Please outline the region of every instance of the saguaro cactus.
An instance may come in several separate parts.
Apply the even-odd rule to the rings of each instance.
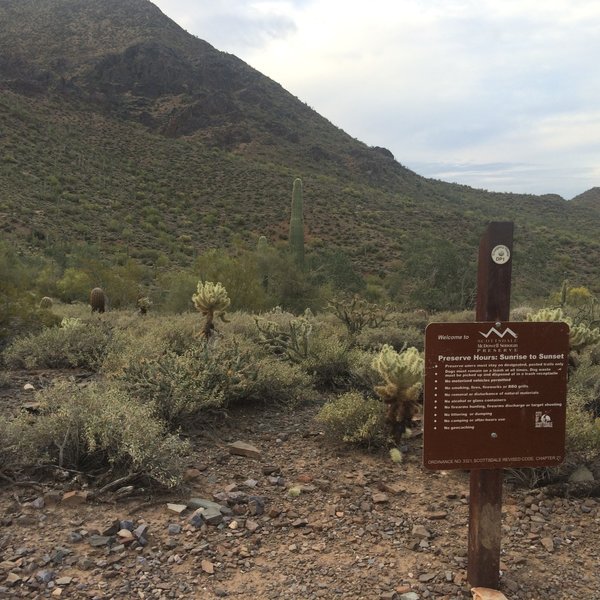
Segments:
[[[91,290],[90,297],[90,304],[92,309],[92,313],[95,312],[104,313],[106,306],[106,296],[104,292],[101,288],[97,287]]]
[[[290,249],[297,265],[303,268],[304,264],[304,231],[303,210],[302,187],[302,179],[296,178],[293,184],[293,189],[289,235],[289,239]]]
[[[266,236],[260,236],[257,245],[257,265],[263,289],[267,292],[269,285],[268,262],[268,242]]]

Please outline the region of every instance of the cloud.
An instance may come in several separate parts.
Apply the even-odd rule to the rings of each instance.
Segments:
[[[286,37],[295,30],[295,25],[290,13],[293,3],[277,1],[265,2],[249,2],[242,0],[212,0],[199,6],[197,0],[159,0],[154,2],[164,12],[191,33],[210,43],[217,48],[228,52],[242,54],[252,48],[262,47],[270,41]],[[305,4],[306,0],[296,0],[296,4],[300,7]]]

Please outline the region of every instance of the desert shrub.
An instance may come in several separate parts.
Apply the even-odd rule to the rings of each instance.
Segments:
[[[312,342],[310,355],[302,362],[303,368],[313,377],[315,385],[318,389],[325,391],[348,391],[352,389],[366,390],[370,388],[370,379],[365,376],[365,370],[361,360],[364,354],[360,349],[350,347],[348,341],[332,336],[316,336]]]
[[[416,327],[412,326],[402,328],[390,326],[380,329],[373,329],[369,328],[365,329],[357,336],[356,341],[357,345],[363,348],[373,350],[380,350],[383,345],[386,344],[399,351],[408,346],[415,347],[422,351],[424,347],[424,332]]]
[[[527,321],[527,315],[535,312],[535,309],[529,306],[520,306],[515,308],[511,311],[510,316],[511,321]]]
[[[308,401],[313,401],[315,397],[313,380],[303,369],[301,365],[292,364],[270,357],[264,357],[258,361],[257,376],[248,399],[254,401],[273,404],[274,403],[292,406]]]
[[[569,387],[567,402],[567,424],[566,437],[567,451],[585,454],[589,457],[597,458],[600,453],[600,417],[596,416],[588,407],[591,401],[599,402],[597,398],[593,400],[589,390],[575,380]]]
[[[161,316],[153,315],[147,315],[143,320],[136,315],[122,316],[113,311],[111,319],[118,315],[115,325],[113,335],[106,351],[106,355],[102,365],[102,372],[111,377],[119,376],[128,365],[145,360],[156,360],[164,354],[170,352],[181,354],[198,343],[198,334],[201,327],[201,322],[195,314]]]
[[[59,326],[51,327],[16,339],[5,349],[3,354],[5,362],[9,367],[30,369],[43,368],[82,368],[92,370],[97,370],[101,364],[111,336],[111,327],[107,322],[96,320],[83,321],[79,319],[64,318]]]
[[[166,352],[161,356],[131,362],[122,372],[122,381],[136,398],[152,406],[154,413],[173,426],[187,423],[203,416],[206,411],[217,408],[225,408],[240,402],[262,401],[297,402],[304,396],[310,396],[312,385],[310,378],[298,367],[264,355],[259,347],[246,340],[233,340],[223,339],[208,344],[201,341],[181,354]]]
[[[443,311],[432,314],[429,319],[429,322],[436,323],[440,323],[453,322],[460,323],[473,322],[475,319],[475,313],[471,310],[464,310],[462,311]]]
[[[386,442],[384,423],[385,413],[383,405],[379,400],[364,395],[356,391],[351,391],[336,397],[325,404],[317,416],[317,420],[323,427],[326,435],[332,439],[369,446],[382,444]]]
[[[421,309],[407,312],[395,312],[392,316],[394,321],[400,329],[415,328],[424,333],[425,329],[429,322],[429,316],[426,310]]]
[[[113,385],[105,385],[94,383],[81,387],[71,382],[57,382],[35,396],[41,403],[39,416],[21,415],[11,422],[0,421],[0,429],[4,428],[8,440],[13,440],[10,448],[18,447],[16,466],[27,466],[42,462],[73,469],[86,470],[109,467],[118,473],[136,473],[145,475],[165,486],[173,486],[179,483],[186,463],[185,458],[190,450],[189,444],[166,432],[164,425],[152,415],[150,407],[135,402],[121,389]]]

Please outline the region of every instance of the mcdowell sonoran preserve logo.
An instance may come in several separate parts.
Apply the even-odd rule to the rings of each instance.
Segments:
[[[498,337],[502,339],[507,336],[511,336],[516,339],[519,336],[509,328],[507,328],[502,332],[501,332],[493,326],[487,333],[479,332],[483,337],[487,339],[493,334]]]

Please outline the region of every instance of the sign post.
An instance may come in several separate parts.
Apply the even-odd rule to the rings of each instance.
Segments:
[[[470,495],[467,578],[472,586],[479,586],[498,589],[501,539],[501,518],[503,473],[502,469],[472,469],[470,473]],[[510,222],[491,222],[480,241],[478,263],[476,321],[508,321],[510,313],[510,302],[512,267],[512,256],[514,224]]]
[[[431,469],[470,469],[470,503],[467,577],[472,586],[498,588],[499,576],[503,468],[559,465],[564,460],[566,419],[566,394],[568,363],[568,326],[564,323],[508,322],[510,297],[512,240],[513,223],[491,223],[481,240],[478,273],[477,321],[473,323],[432,323],[427,327],[425,345],[424,466]]]

